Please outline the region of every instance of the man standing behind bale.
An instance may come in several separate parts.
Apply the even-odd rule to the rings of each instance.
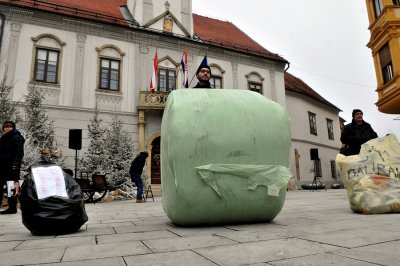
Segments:
[[[352,113],[352,122],[346,125],[344,128],[340,139],[344,146],[341,150],[340,153],[346,156],[355,155],[359,154],[361,147],[361,145],[370,140],[378,137],[377,133],[372,129],[371,125],[363,120],[363,112],[359,109],[354,109]]]
[[[192,88],[202,88],[211,89],[210,79],[211,77],[211,68],[206,64],[201,64],[198,68],[196,72],[196,76],[198,80],[198,83]]]
[[[140,154],[132,161],[130,169],[131,180],[136,183],[137,189],[136,202],[139,203],[144,203],[143,194],[143,183],[141,175],[142,175],[144,166],[146,161],[147,156],[148,158],[148,153],[149,152],[145,151],[144,152],[140,152]]]

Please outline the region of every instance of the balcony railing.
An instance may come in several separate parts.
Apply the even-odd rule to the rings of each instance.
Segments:
[[[163,110],[165,107],[166,102],[170,92],[156,92],[152,93],[149,91],[140,91],[140,100],[138,109],[157,110]]]

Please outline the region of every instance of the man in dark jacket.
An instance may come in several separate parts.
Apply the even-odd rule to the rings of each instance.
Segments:
[[[148,157],[148,153],[149,152],[145,151],[144,152],[140,152],[140,154],[132,161],[130,169],[131,180],[136,183],[137,189],[136,202],[139,203],[144,203],[143,194],[143,182],[141,176],[142,175],[144,166],[146,162],[146,158]]]
[[[345,145],[341,152],[343,154],[347,156],[352,155],[356,155],[360,153],[361,145],[370,140],[378,137],[377,133],[372,129],[371,125],[363,120],[363,112],[359,109],[354,109],[352,113],[352,122],[345,126],[341,135],[341,142]]]
[[[198,68],[196,72],[196,76],[198,80],[198,83],[192,88],[206,88],[211,89],[211,86],[209,81],[211,77],[211,69],[208,65],[204,64],[201,64]]]
[[[16,124],[12,121],[6,121],[3,125],[2,129],[4,133],[0,139],[0,179],[2,187],[7,191],[7,181],[13,181],[14,183],[15,191],[13,195],[8,195],[8,201],[9,207],[7,210],[0,212],[0,214],[12,214],[17,213],[16,204],[17,206],[17,197],[19,192],[19,188],[20,170],[22,161],[24,154],[24,139],[20,132],[16,128]]]

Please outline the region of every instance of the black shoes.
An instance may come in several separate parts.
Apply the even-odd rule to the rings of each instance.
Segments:
[[[8,209],[5,210],[0,212],[0,214],[16,214],[17,212],[17,207],[16,209],[17,203],[17,197],[8,197]]]
[[[13,214],[17,213],[17,210],[15,209],[11,209],[9,208],[5,210],[0,212],[0,214]]]

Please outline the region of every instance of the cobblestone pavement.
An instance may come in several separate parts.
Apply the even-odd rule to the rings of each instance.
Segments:
[[[0,265],[159,265],[320,265],[400,265],[400,214],[374,215],[355,214],[350,210],[345,189],[323,191],[288,191],[285,203],[281,212],[271,223],[192,228],[177,227],[173,225],[163,211],[161,197],[143,204],[138,204],[131,200],[105,203],[87,204],[85,208],[90,219],[79,231],[73,234],[56,236],[34,236],[22,225],[20,211],[15,215],[1,215],[0,220]]]

